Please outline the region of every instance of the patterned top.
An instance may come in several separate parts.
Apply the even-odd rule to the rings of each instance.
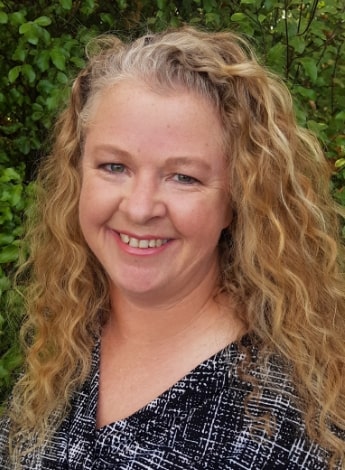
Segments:
[[[251,376],[257,380],[261,394],[260,400],[250,401],[246,413],[244,403],[252,387],[250,381],[243,379],[239,366],[245,356],[242,346],[233,343],[202,363],[160,396],[129,417],[96,430],[96,413],[99,377],[99,345],[95,350],[90,378],[74,397],[71,411],[51,441],[39,455],[30,455],[25,459],[24,469],[116,470],[200,470],[253,469],[258,470],[299,469],[326,470],[329,454],[307,438],[301,412],[298,408],[296,395],[288,374],[277,360],[271,359],[266,365],[264,375],[256,364],[257,350],[251,345],[252,359]],[[274,424],[272,433],[259,425],[266,414],[270,413],[270,422]],[[0,450],[6,447],[6,432],[2,431],[0,437]],[[0,455],[0,469],[12,468],[5,464],[4,449]],[[241,342],[248,344],[248,337]]]

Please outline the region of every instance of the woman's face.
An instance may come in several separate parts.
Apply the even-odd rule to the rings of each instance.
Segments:
[[[87,243],[107,272],[112,286],[127,296],[171,300],[178,299],[197,287],[206,277],[213,285],[217,282],[218,268],[217,245],[222,229],[230,224],[229,199],[226,192],[226,165],[221,143],[222,133],[219,119],[211,104],[199,96],[185,90],[162,94],[155,93],[136,80],[117,84],[106,90],[97,100],[92,110],[86,134],[84,153],[82,159],[82,185],[79,209],[80,225]]]

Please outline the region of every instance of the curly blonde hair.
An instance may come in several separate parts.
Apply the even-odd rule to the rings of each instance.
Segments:
[[[14,390],[10,409],[14,460],[23,440],[40,445],[51,435],[68,411],[71,396],[84,382],[90,370],[92,346],[109,311],[109,295],[106,274],[83,240],[78,221],[78,202],[81,182],[80,163],[85,129],[93,102],[104,89],[120,81],[135,78],[145,82],[154,89],[164,91],[184,88],[207,98],[218,110],[222,122],[229,169],[228,183],[234,217],[229,232],[220,240],[221,288],[237,299],[242,306],[249,331],[253,332],[263,351],[277,352],[291,364],[295,386],[305,407],[307,428],[310,436],[331,452],[335,459],[344,459],[345,445],[334,429],[345,430],[345,290],[340,257],[338,216],[340,211],[329,196],[329,169],[316,138],[296,125],[291,97],[282,81],[259,64],[246,41],[230,32],[208,33],[185,27],[181,29],[146,36],[127,44],[111,35],[101,37],[90,45],[88,64],[75,80],[68,106],[57,122],[51,156],[44,161],[39,173],[36,216],[32,219],[29,233],[30,257],[23,271],[30,277],[26,294],[28,314],[23,330],[23,338],[27,351],[26,371]]]

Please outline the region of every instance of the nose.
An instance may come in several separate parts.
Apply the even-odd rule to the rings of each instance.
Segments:
[[[120,204],[119,209],[123,211],[131,222],[137,224],[144,224],[155,218],[163,217],[166,213],[166,205],[163,199],[159,183],[155,178],[149,175],[143,175],[141,176],[133,177],[129,185],[128,185],[126,193],[122,199]]]

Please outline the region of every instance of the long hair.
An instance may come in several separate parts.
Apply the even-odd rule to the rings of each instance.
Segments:
[[[90,370],[92,346],[109,311],[109,295],[106,274],[83,240],[78,221],[78,202],[81,182],[80,161],[90,109],[101,92],[123,80],[138,79],[162,93],[183,88],[207,98],[217,110],[221,119],[228,165],[228,186],[234,218],[220,242],[221,288],[233,296],[242,307],[248,328],[267,353],[279,353],[291,366],[294,382],[304,407],[307,429],[311,437],[324,446],[337,458],[344,458],[344,442],[333,432],[334,428],[345,429],[345,292],[338,237],[338,209],[328,193],[329,169],[316,138],[296,125],[291,97],[282,81],[259,64],[247,42],[230,32],[208,33],[185,27],[180,29],[146,36],[127,44],[111,35],[101,37],[89,46],[89,62],[74,81],[69,104],[57,122],[52,153],[44,162],[39,172],[36,213],[28,233],[30,256],[23,271],[29,280],[26,293],[28,317],[23,328],[23,338],[27,353],[26,370],[14,390],[10,410],[14,459],[24,440],[41,446],[57,427],[68,411],[71,396],[84,382]]]

